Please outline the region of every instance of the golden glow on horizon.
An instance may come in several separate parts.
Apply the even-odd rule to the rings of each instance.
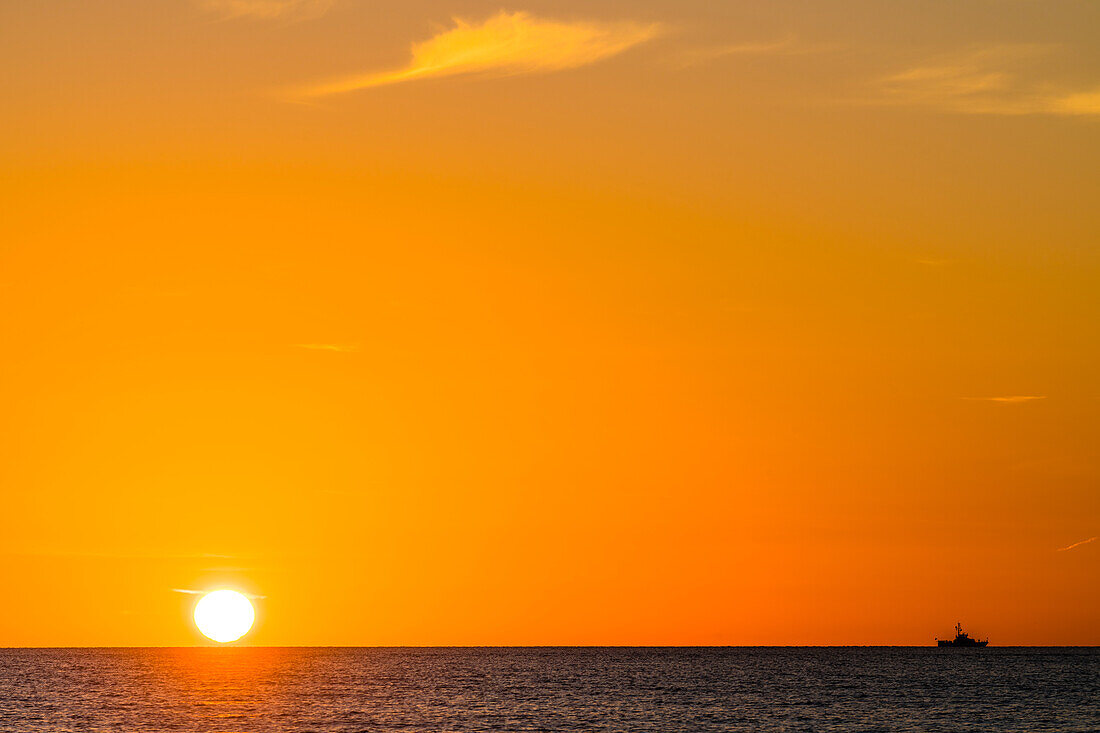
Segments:
[[[227,589],[212,591],[203,596],[196,605],[193,615],[196,626],[205,636],[218,643],[227,643],[239,640],[251,629],[255,618],[254,608],[248,598],[239,592]]]

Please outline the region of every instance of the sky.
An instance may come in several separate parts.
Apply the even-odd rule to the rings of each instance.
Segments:
[[[1100,645],[1100,126],[1100,6],[1090,0],[535,1],[505,6],[473,0],[41,0],[0,4],[0,588],[0,646],[201,645],[189,616],[200,591],[231,587],[253,595],[258,622],[242,643],[259,645],[930,644],[958,622],[996,645]]]

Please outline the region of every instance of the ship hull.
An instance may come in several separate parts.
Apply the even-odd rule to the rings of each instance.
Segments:
[[[953,640],[938,640],[938,647],[961,648],[965,648],[986,647],[989,641],[982,641],[968,640],[965,642],[960,642]]]

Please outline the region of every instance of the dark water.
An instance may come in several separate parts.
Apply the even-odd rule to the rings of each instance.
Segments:
[[[385,731],[1100,731],[1100,649],[1026,649],[942,650],[933,648],[531,649],[413,649],[202,648],[191,649],[0,650],[0,731]]]

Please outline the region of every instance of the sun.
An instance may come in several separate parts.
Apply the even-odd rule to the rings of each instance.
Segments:
[[[196,605],[194,611],[194,618],[197,628],[207,637],[217,642],[226,643],[238,640],[248,632],[253,625],[255,614],[252,604],[246,596],[234,590],[223,589],[211,592],[203,596]]]

